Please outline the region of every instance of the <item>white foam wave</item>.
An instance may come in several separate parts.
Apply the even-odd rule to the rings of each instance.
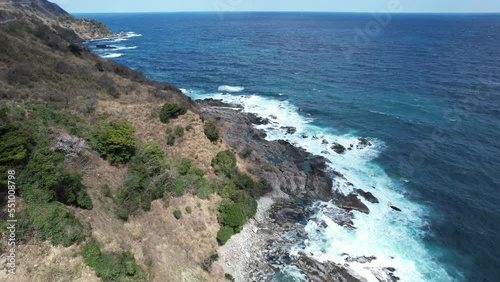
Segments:
[[[124,54],[116,53],[109,53],[101,55],[102,58],[117,58],[122,56]]]
[[[325,229],[319,228],[314,220],[309,221],[306,227],[308,237],[305,243],[306,247],[296,247],[292,254],[302,252],[312,255],[321,262],[326,260],[345,265],[346,254],[352,257],[373,256],[378,258],[369,263],[349,263],[350,268],[368,281],[379,281],[369,268],[386,267],[396,267],[395,275],[401,278],[401,281],[452,281],[431,250],[427,249],[423,240],[427,214],[426,208],[405,198],[400,182],[391,179],[380,166],[373,161],[386,146],[382,141],[370,138],[372,146],[361,149],[356,147],[359,137],[352,134],[334,134],[331,130],[315,126],[311,117],[299,114],[299,109],[287,101],[281,101],[269,99],[255,95],[241,96],[220,93],[208,94],[192,91],[188,94],[197,99],[209,98],[220,99],[226,102],[244,105],[244,110],[270,120],[269,124],[256,127],[266,130],[268,140],[285,140],[314,154],[323,156],[329,160],[331,168],[343,174],[347,180],[336,180],[334,188],[346,194],[350,192],[356,187],[372,193],[381,202],[376,205],[361,199],[370,209],[370,214],[354,212],[354,230],[344,228],[336,224],[327,214],[335,206],[331,203],[323,203],[314,217],[324,220],[329,226]],[[342,154],[335,153],[331,147],[333,141],[351,149]],[[296,133],[288,135],[286,127],[296,127]],[[399,207],[403,212],[395,212],[390,206]]]
[[[222,85],[218,87],[218,91],[231,92],[231,93],[240,92],[244,90],[246,88],[238,86],[236,86]]]
[[[125,33],[127,37],[140,37],[144,35],[140,34],[137,34],[133,32],[127,32]]]
[[[125,50],[130,50],[137,49],[137,46],[112,46],[116,48],[114,50],[118,51]]]

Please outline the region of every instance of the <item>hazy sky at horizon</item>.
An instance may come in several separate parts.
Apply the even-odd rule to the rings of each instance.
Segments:
[[[229,11],[315,11],[348,12],[376,12],[387,10],[390,5],[396,4],[401,7],[401,12],[412,13],[416,12],[441,13],[455,13],[500,12],[500,0],[366,0],[360,1],[338,0],[224,0],[186,0],[182,1],[176,0],[108,0],[104,1],[100,0],[49,0],[58,4],[71,13],[101,12],[105,13],[134,12],[183,12],[206,11],[210,12]]]

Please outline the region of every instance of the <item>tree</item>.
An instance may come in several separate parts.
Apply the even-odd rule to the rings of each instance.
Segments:
[[[209,121],[210,122],[205,123],[204,128],[204,133],[206,136],[210,141],[215,143],[219,138],[219,134],[218,130],[216,126],[213,122]]]
[[[219,152],[212,160],[211,164],[212,166],[215,170],[218,175],[224,175],[229,176],[236,172],[236,158],[235,154],[228,150],[224,150],[226,151]]]
[[[170,119],[174,119],[181,115],[185,114],[187,112],[187,108],[184,106],[180,104],[174,103],[167,103],[161,108],[160,113],[160,121],[164,123],[169,123]]]

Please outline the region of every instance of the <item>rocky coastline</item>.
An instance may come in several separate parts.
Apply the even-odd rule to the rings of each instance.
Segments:
[[[330,218],[337,224],[346,228],[353,228],[353,211],[369,213],[369,208],[361,201],[361,197],[370,203],[378,203],[378,199],[371,193],[357,188],[350,195],[345,195],[338,190],[332,189],[339,180],[346,181],[345,177],[327,166],[328,160],[320,156],[315,156],[283,140],[269,141],[265,139],[266,133],[254,126],[270,123],[268,119],[263,119],[253,114],[244,112],[242,106],[225,103],[219,100],[207,99],[196,101],[202,115],[217,122],[224,130],[223,138],[238,154],[243,155],[253,164],[252,173],[264,177],[273,187],[273,192],[260,199],[257,214],[244,228],[240,233],[233,236],[229,242],[219,250],[220,259],[213,267],[221,267],[234,276],[237,281],[269,281],[287,265],[292,265],[298,268],[308,281],[367,281],[363,278],[358,276],[349,269],[349,262],[371,262],[376,257],[351,257],[346,254],[346,261],[342,265],[327,261],[321,262],[303,253],[291,254],[289,249],[294,245],[301,244],[306,237],[305,226],[317,207],[317,203],[333,201],[336,205],[327,212]],[[395,269],[388,267],[370,270],[379,281],[390,282],[399,280],[394,274]],[[355,148],[361,149],[371,145],[367,139],[361,138]],[[346,150],[341,144],[334,144],[332,150],[339,154]],[[328,224],[317,219],[318,228],[326,228]],[[288,135],[296,132],[293,128],[287,128]]]

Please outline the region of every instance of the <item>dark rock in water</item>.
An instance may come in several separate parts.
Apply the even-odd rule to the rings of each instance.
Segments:
[[[303,139],[307,139],[309,137],[307,135],[303,135],[301,136]]]
[[[210,98],[206,98],[208,99],[198,100],[195,101],[200,105],[213,107],[232,108],[243,108],[243,106],[239,105],[232,104],[223,102],[222,100]]]
[[[322,142],[323,145],[326,145],[330,143],[325,139],[323,139]]]
[[[251,123],[257,125],[266,125],[270,123],[269,119],[260,117],[255,114],[251,113],[248,113],[248,116]]]
[[[357,149],[363,149],[369,146],[372,146],[371,142],[366,138],[361,138],[357,139],[359,140],[358,144],[356,146]]]
[[[327,216],[338,225],[346,228],[351,230],[355,229],[353,221],[354,216],[351,211],[347,211],[336,206],[332,207],[327,207],[327,208],[324,214]]]
[[[345,176],[341,173],[334,170],[332,170],[331,173],[334,177],[339,178],[345,179]]]
[[[100,44],[96,45],[96,48],[99,49],[116,49],[116,47],[109,45],[105,45]]]
[[[327,228],[328,226],[328,224],[324,221],[318,218],[311,218],[310,220],[314,222],[323,228]]]
[[[399,208],[395,206],[390,206],[392,209],[398,212],[399,212],[403,211]]]
[[[319,138],[317,136],[313,136],[312,138],[313,140],[317,140]]]
[[[326,262],[322,263],[314,259],[301,254],[301,255],[296,264],[296,266],[308,277],[308,281],[317,282],[359,282],[363,280],[361,280],[352,274],[345,268],[332,262]]]
[[[325,150],[326,151],[321,151],[322,154],[330,154],[330,152]]]
[[[338,154],[342,154],[345,153],[346,149],[345,147],[338,143],[333,143],[333,146],[330,148],[333,150]]]
[[[347,262],[351,262],[366,263],[371,263],[372,261],[378,259],[374,256],[365,257],[367,256],[362,256],[360,257],[349,257],[345,258],[346,263]]]
[[[370,202],[371,203],[379,203],[379,201],[371,192],[367,192],[361,189],[357,189],[356,192],[366,200]]]
[[[396,276],[395,276],[393,272],[397,270],[396,269],[392,267],[370,267],[365,269],[370,270],[377,279],[378,281],[383,282],[396,282],[400,280],[400,278]]]
[[[281,127],[281,128],[286,130],[287,134],[291,134],[291,135],[295,133],[296,133],[297,129],[294,127]]]
[[[361,201],[357,196],[356,194],[352,193],[348,195],[347,196],[336,190],[335,195],[335,204],[339,207],[346,210],[350,211],[351,210],[356,210],[363,213],[369,214],[369,208],[363,203]]]

